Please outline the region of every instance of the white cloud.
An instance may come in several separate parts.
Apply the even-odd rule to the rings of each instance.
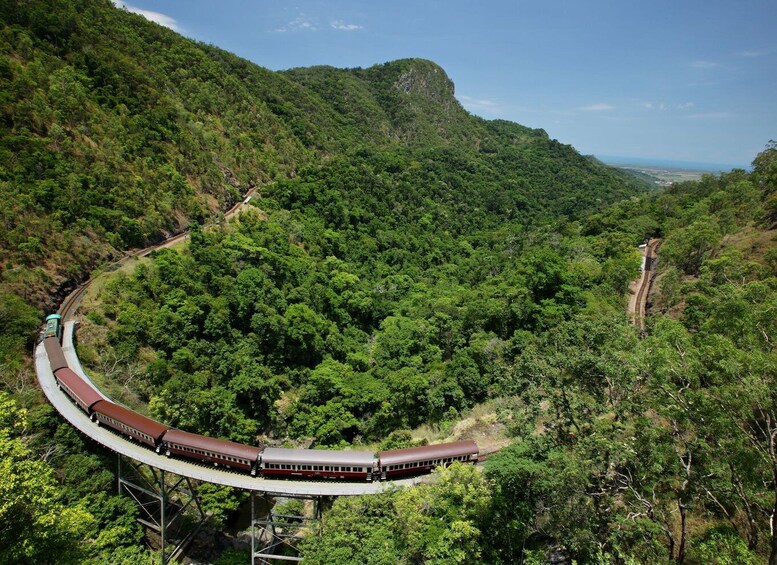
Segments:
[[[690,63],[691,67],[698,69],[711,69],[719,67],[719,63],[715,62],[703,60],[698,60]]]
[[[363,26],[355,24],[347,24],[341,20],[335,20],[330,23],[330,26],[334,29],[342,31],[352,31],[359,30],[363,28]]]
[[[752,58],[764,56],[769,54],[769,50],[747,50],[738,53],[739,56],[747,58]]]
[[[153,22],[178,32],[182,32],[175,19],[165,14],[153,11],[138,8],[124,3],[119,0],[112,0],[114,5],[120,8],[123,8],[130,12],[140,15]]]
[[[287,24],[280,28],[275,29],[276,32],[283,32],[306,31],[317,31],[317,26],[315,21],[308,18],[303,14],[287,23]]]
[[[731,118],[735,117],[735,114],[728,112],[709,112],[705,113],[690,114],[686,118],[695,119],[722,119]]]
[[[496,114],[502,111],[502,107],[500,103],[491,99],[476,98],[464,95],[459,95],[458,98],[463,106],[468,110],[477,113]]]
[[[579,110],[586,111],[591,111],[596,112],[613,110],[617,107],[606,103],[597,103],[588,106],[580,107]]]
[[[685,103],[681,103],[677,105],[677,108],[682,110],[692,108],[696,105],[692,102],[687,102]]]
[[[648,109],[652,109],[653,107],[653,103],[651,102],[645,102],[644,105],[645,108]]]

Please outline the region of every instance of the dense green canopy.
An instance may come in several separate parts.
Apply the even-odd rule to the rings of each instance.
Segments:
[[[108,258],[190,227],[190,245],[158,252],[133,271],[118,272],[105,283],[81,324],[79,355],[110,395],[179,427],[241,441],[336,446],[362,442],[394,448],[413,442],[409,430],[423,424],[443,438],[472,406],[489,399],[515,442],[489,461],[484,472],[456,466],[424,488],[337,502],[303,550],[311,563],[538,563],[552,553],[586,562],[663,563],[755,563],[767,558],[777,565],[777,537],[769,525],[777,509],[775,309],[777,305],[777,147],[773,142],[755,158],[753,172],[737,171],[648,193],[646,185],[536,131],[510,122],[482,120],[463,111],[443,70],[430,61],[409,58],[364,69],[313,68],[271,72],[218,49],[191,41],[102,0],[0,0],[0,369],[0,442],[4,478],[0,509],[0,561],[49,561],[55,544],[61,561],[148,561],[131,504],[113,494],[113,467],[108,454],[84,441],[39,400],[28,354],[44,309]],[[643,334],[627,322],[624,302],[629,282],[638,275],[637,245],[653,235],[663,238],[648,327]],[[244,497],[227,489],[203,487],[204,502],[219,525],[227,522]],[[251,188],[260,187],[251,207],[231,223],[201,228]]]

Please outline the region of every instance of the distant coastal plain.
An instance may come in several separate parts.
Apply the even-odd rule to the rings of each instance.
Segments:
[[[697,180],[706,174],[716,174],[738,168],[749,170],[750,166],[666,160],[656,160],[643,158],[608,156],[597,156],[598,159],[607,164],[636,174],[657,185],[664,186],[677,182]]]

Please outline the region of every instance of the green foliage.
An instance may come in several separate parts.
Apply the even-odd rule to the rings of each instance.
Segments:
[[[33,343],[41,319],[40,312],[27,304],[18,296],[4,292],[0,292],[0,366],[3,370],[4,376],[19,369],[23,364],[22,352]]]
[[[772,141],[754,160],[752,173],[740,170],[640,196],[645,187],[537,131],[504,121],[484,121],[463,111],[443,70],[427,60],[409,59],[362,69],[311,68],[272,73],[211,46],[200,45],[101,0],[10,2],[3,3],[0,36],[0,195],[6,203],[0,228],[0,348],[5,388],[24,387],[24,349],[31,347],[41,306],[107,258],[191,225],[191,243],[185,251],[161,250],[134,272],[110,280],[87,322],[101,327],[90,349],[134,368],[125,389],[148,402],[151,414],[172,425],[252,444],[263,433],[325,446],[383,440],[386,448],[409,445],[407,434],[391,433],[425,423],[447,429],[461,411],[489,397],[502,396],[515,444],[490,460],[485,479],[470,467],[453,466],[430,485],[366,499],[339,499],[322,524],[322,535],[305,539],[306,560],[316,563],[429,563],[530,562],[557,546],[581,562],[747,562],[767,555],[777,476],[774,448],[776,263],[773,244],[736,245],[743,231],[774,227],[777,217],[777,149]],[[62,549],[60,561],[143,562],[150,558],[135,545],[140,535],[130,507],[106,493],[112,477],[104,457],[45,410],[30,411],[36,434],[27,439],[19,410],[2,400],[3,499],[3,561],[43,562],[52,543]],[[625,322],[622,297],[639,270],[635,246],[651,236],[663,236],[659,308],[643,339]],[[204,231],[199,223],[224,210],[253,185],[261,185],[254,207],[231,224]],[[205,502],[223,522],[241,501],[233,491],[204,487]],[[32,450],[53,454],[60,485]],[[695,519],[714,526],[696,536],[688,524]]]
[[[349,563],[390,564],[431,563],[442,565],[485,562],[480,558],[485,540],[483,526],[486,522],[490,504],[490,485],[474,467],[455,463],[451,467],[438,470],[439,478],[434,483],[400,491],[391,491],[374,496],[355,498],[345,497],[338,499],[322,521],[320,535],[305,537],[302,547],[306,562],[321,564],[345,564]]]
[[[202,483],[197,490],[204,512],[211,515],[209,521],[215,528],[223,528],[229,516],[236,511],[239,506],[247,500],[248,496],[247,492],[224,486],[217,485],[210,483]]]
[[[755,565],[761,562],[758,556],[748,549],[744,541],[733,528],[725,526],[709,529],[701,534],[694,540],[692,557],[696,562],[714,565]]]
[[[3,533],[0,545],[0,561],[7,563],[36,563],[48,561],[52,555],[57,555],[57,561],[63,563],[79,563],[86,554],[84,539],[91,530],[95,519],[82,504],[67,507],[61,503],[57,486],[52,469],[42,461],[35,459],[23,440],[22,436],[26,427],[26,413],[15,404],[6,393],[0,393],[0,475],[3,479],[0,483],[0,529]]]

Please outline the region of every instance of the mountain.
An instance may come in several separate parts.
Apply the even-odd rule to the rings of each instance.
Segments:
[[[297,176],[302,168],[350,156],[362,149],[425,154],[425,158],[437,159],[430,151],[437,149],[464,159],[490,177],[487,191],[502,199],[538,202],[541,209],[553,200],[553,213],[577,213],[642,189],[641,185],[624,175],[582,157],[570,147],[549,139],[545,132],[502,121],[485,121],[466,112],[454,97],[454,86],[443,70],[431,61],[408,59],[362,69],[308,68],[274,73],[217,48],[192,41],[103,0],[78,0],[70,2],[4,0],[0,5],[3,29],[0,41],[0,195],[6,203],[0,228],[0,260],[3,291],[24,295],[37,307],[51,307],[58,290],[73,284],[97,264],[125,250],[153,242],[226,208],[251,186]]]

